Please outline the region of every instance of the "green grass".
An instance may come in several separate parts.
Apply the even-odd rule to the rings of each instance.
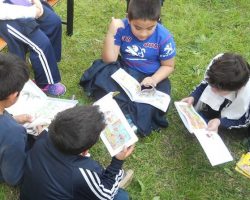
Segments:
[[[160,133],[152,133],[149,137],[141,139],[136,145],[135,153],[125,162],[124,169],[132,168],[135,172],[135,178],[127,190],[135,200],[204,200],[216,199],[221,200],[245,200],[250,198],[250,180],[233,170],[242,153],[246,152],[247,148],[243,144],[243,138],[235,135],[226,135],[222,138],[232,153],[234,161],[214,167],[211,166],[196,138],[188,133],[179,118],[172,103],[167,116],[170,126],[166,129],[162,129]],[[189,94],[194,87],[203,77],[204,71],[211,58],[218,53],[227,51],[240,53],[250,62],[250,28],[249,24],[250,14],[250,5],[248,1],[242,0],[170,0],[165,2],[162,11],[162,17],[163,23],[174,35],[177,47],[176,70],[170,77],[172,85],[172,101],[178,100]],[[64,97],[69,98],[74,94],[82,104],[92,103],[91,99],[87,98],[78,85],[81,75],[91,64],[93,60],[100,58],[102,43],[107,27],[112,16],[122,19],[125,15],[126,2],[119,0],[83,0],[79,1],[75,0],[74,35],[68,38],[64,33],[62,59],[60,66],[62,81],[67,87],[67,93]],[[110,156],[101,141],[91,151],[92,157],[105,165],[109,164]],[[0,199],[18,199],[18,189],[12,188],[5,185],[0,185]],[[62,1],[54,8],[65,20],[66,16],[66,2]]]

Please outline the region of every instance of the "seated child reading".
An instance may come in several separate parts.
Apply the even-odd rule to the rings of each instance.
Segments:
[[[115,98],[125,115],[132,119],[133,123],[138,127],[138,133],[142,136],[149,135],[151,131],[162,127],[166,127],[167,123],[164,112],[150,105],[146,104],[132,102],[120,87],[115,82],[110,76],[120,68],[122,68],[140,82],[142,86],[150,87],[156,87],[156,89],[170,95],[170,83],[168,76],[174,71],[174,58],[176,54],[175,45],[173,37],[167,29],[158,23],[160,16],[161,4],[160,0],[131,0],[128,9],[128,18],[124,20],[112,18],[108,31],[105,38],[102,54],[102,60],[95,61],[91,67],[84,73],[80,83],[88,94],[93,96],[97,99],[112,91],[119,91],[120,93]]]
[[[249,126],[250,120],[250,83],[249,79],[250,73],[250,67],[246,60],[242,56],[232,53],[222,53],[213,58],[208,67],[204,79],[196,88],[189,97],[182,99],[182,101],[193,104],[198,112],[208,123],[208,129],[211,130],[218,131],[218,127],[229,129],[236,128],[243,128]]]
[[[105,128],[104,116],[99,110],[97,106],[79,106],[69,109],[57,114],[57,115],[50,125],[47,131],[42,132],[31,150],[28,154],[25,168],[24,179],[21,185],[21,189],[20,200],[53,200],[51,199],[61,200],[67,199],[72,200],[80,199],[85,200],[113,199],[117,200],[119,199],[128,200],[128,193],[119,188],[119,184],[123,177],[122,165],[125,158],[131,154],[135,147],[131,146],[114,156],[108,168],[104,169],[94,160],[87,155],[89,149],[98,141],[101,131]]]
[[[27,138],[26,130],[20,123],[31,122],[31,116],[25,114],[17,116],[13,116],[5,110],[16,102],[23,87],[25,83],[29,78],[29,74],[28,67],[25,62],[18,57],[14,55],[10,54],[6,54],[0,53],[0,182],[5,182],[10,185],[15,185],[19,184],[21,179],[23,175],[24,165],[26,157],[26,153],[29,147],[28,145]]]

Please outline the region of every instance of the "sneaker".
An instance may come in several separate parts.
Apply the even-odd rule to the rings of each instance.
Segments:
[[[46,85],[43,89],[42,87],[42,91],[48,95],[53,96],[59,96],[65,94],[66,90],[66,88],[63,84],[59,82],[59,83],[54,84],[50,84]]]
[[[119,188],[125,189],[131,182],[133,178],[134,172],[134,171],[130,169],[126,171],[125,171],[122,179],[119,184]]]

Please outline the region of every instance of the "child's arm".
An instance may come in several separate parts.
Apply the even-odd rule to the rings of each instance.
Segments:
[[[239,128],[246,127],[247,124],[250,119],[250,116],[247,117],[245,113],[240,119],[232,120],[233,119],[223,118],[217,118],[213,119],[208,122],[208,130],[214,131],[218,131],[218,127],[221,126],[228,129],[235,128]]]
[[[28,6],[14,5],[6,3],[2,3],[0,0],[0,20],[12,20],[22,18],[36,18],[40,17],[43,13],[43,11],[42,7],[36,6],[38,5]]]
[[[21,124],[30,123],[33,121],[33,117],[31,115],[27,114],[20,114],[22,115],[17,115],[12,117],[17,121],[17,123]]]
[[[206,81],[202,81],[195,89],[190,95],[189,97],[186,97],[181,100],[182,101],[188,103],[190,105],[196,105],[196,104],[198,101],[205,88],[209,85],[208,84]]]
[[[169,59],[164,61],[161,61],[161,65],[159,69],[151,76],[144,78],[142,82],[141,81],[141,85],[150,86],[156,87],[157,84],[168,77],[174,70],[174,65],[175,63],[174,58]]]
[[[121,19],[116,19],[112,17],[112,19],[107,32],[104,42],[102,54],[102,58],[105,63],[115,62],[117,59],[119,54],[120,48],[120,46],[116,45],[115,46],[114,37],[115,36],[118,29],[120,28],[124,28],[124,24]]]

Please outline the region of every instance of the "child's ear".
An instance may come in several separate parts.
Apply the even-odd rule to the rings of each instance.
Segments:
[[[8,99],[15,102],[17,99],[20,93],[21,92],[16,92],[18,91],[12,93],[8,96],[7,100]]]

